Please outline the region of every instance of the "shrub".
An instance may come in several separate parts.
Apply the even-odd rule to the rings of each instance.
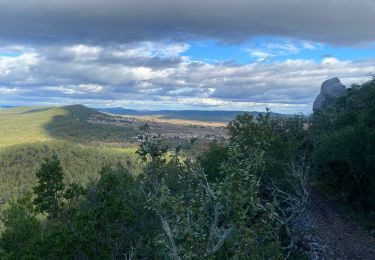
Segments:
[[[339,197],[350,204],[358,210],[369,211],[375,210],[375,167],[374,163],[375,159],[375,130],[374,126],[375,98],[375,79],[374,79],[359,85],[354,85],[348,90],[348,94],[340,98],[326,111],[321,111],[313,115],[313,132],[316,139],[316,149],[314,153],[314,163],[315,169],[319,175],[322,185],[333,194],[339,194]],[[323,129],[321,124],[325,124],[329,121],[330,127]]]

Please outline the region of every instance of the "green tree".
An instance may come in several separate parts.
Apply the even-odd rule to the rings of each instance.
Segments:
[[[0,259],[34,259],[36,254],[35,249],[35,244],[39,242],[41,238],[40,223],[37,218],[32,201],[32,194],[29,193],[14,201],[11,201],[9,205],[1,214],[1,219],[6,230],[1,234],[0,245]]]
[[[140,188],[139,180],[133,176],[125,169],[120,166],[114,169],[108,167],[104,167],[101,172],[101,176],[97,183],[93,183],[89,186],[85,199],[80,206],[79,214],[76,219],[76,223],[80,237],[80,249],[91,259],[108,259],[147,258],[151,258],[157,255],[157,249],[153,245],[153,240],[160,228],[152,211],[146,209],[146,197]]]
[[[188,158],[181,158],[178,153],[172,153],[158,147],[162,141],[156,138],[151,139],[143,138],[146,142],[141,145],[139,153],[144,155],[144,159],[147,163],[142,178],[142,186],[148,199],[147,203],[159,219],[164,234],[156,242],[161,245],[162,254],[175,259],[181,259],[216,258],[220,259],[233,257],[244,258],[282,258],[282,252],[278,237],[279,225],[275,217],[276,212],[272,203],[264,202],[258,195],[258,176],[264,165],[263,156],[255,151],[245,159],[235,155],[232,159],[237,161],[227,165],[223,165],[223,179],[213,182],[209,182],[199,166]],[[237,153],[237,149],[230,152]]]
[[[41,213],[47,213],[49,218],[54,218],[58,216],[64,204],[63,200],[64,196],[63,191],[64,193],[65,186],[63,182],[63,171],[58,158],[54,153],[51,159],[47,158],[44,163],[36,174],[38,178],[38,182],[34,189],[35,196],[34,203],[36,206],[36,210]]]
[[[224,177],[221,170],[221,165],[228,160],[228,149],[225,144],[215,141],[210,143],[208,149],[200,154],[198,157],[198,160],[204,171],[207,177],[208,181],[212,182],[216,182],[223,179]]]

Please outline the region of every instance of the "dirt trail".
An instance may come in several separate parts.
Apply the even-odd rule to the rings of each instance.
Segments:
[[[312,259],[375,259],[375,239],[358,225],[341,213],[337,206],[327,200],[317,191],[313,189],[310,192],[310,203],[305,213],[298,222],[297,225],[304,235],[304,239],[309,245]]]

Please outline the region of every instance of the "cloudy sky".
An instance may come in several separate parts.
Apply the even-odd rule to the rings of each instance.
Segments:
[[[93,107],[121,107],[142,109],[262,110],[269,106],[274,112],[295,113],[310,113],[313,100],[318,93],[323,80],[337,76],[346,85],[366,80],[375,70],[375,0],[157,0],[0,0],[0,105],[56,105],[81,103]]]

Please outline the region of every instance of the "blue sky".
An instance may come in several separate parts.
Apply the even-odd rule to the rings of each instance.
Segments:
[[[289,59],[304,59],[313,60],[317,62],[327,57],[334,57],[341,60],[368,59],[375,56],[375,44],[369,44],[365,46],[355,46],[351,47],[337,46],[333,46],[329,44],[309,42],[294,39],[265,37],[258,37],[239,44],[230,45],[221,43],[213,40],[195,41],[189,42],[190,47],[187,51],[182,53],[194,60],[201,60],[212,63],[219,62],[233,62],[243,64],[260,61],[266,62],[283,61]],[[255,54],[258,54],[270,54],[263,59]]]
[[[375,2],[366,0],[333,0],[298,1],[292,0],[191,0],[187,1],[165,0],[86,0],[82,1],[66,0],[62,1],[38,0],[19,1],[1,0],[0,16],[0,105],[62,105],[79,103],[94,107],[110,107],[119,106],[138,109],[186,109],[263,111],[268,106],[275,112],[308,114],[324,80],[337,76],[348,88],[352,83],[367,81],[375,70],[375,34],[371,33],[375,22]]]
[[[17,57],[23,54],[22,53],[22,52],[0,52],[0,56],[5,57]]]

